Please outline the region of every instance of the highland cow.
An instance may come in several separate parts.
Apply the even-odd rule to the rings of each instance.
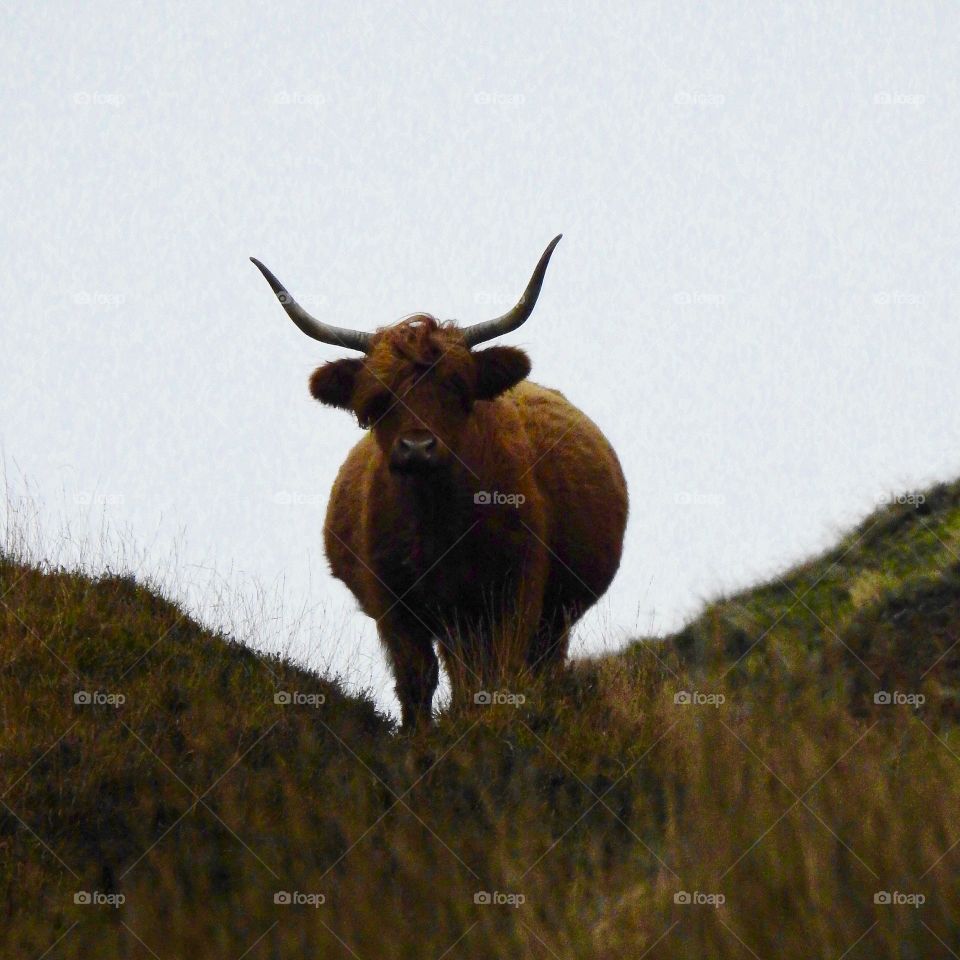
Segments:
[[[405,730],[429,721],[438,677],[437,645],[458,700],[471,684],[475,692],[496,682],[505,671],[549,672],[565,662],[570,628],[608,587],[619,566],[628,508],[626,483],[617,456],[597,426],[558,392],[526,380],[531,364],[525,352],[510,346],[475,347],[519,327],[532,313],[557,236],[545,250],[518,305],[499,318],[465,327],[420,313],[371,334],[327,325],[306,314],[264,264],[254,260],[294,323],[308,336],[364,354],[323,364],[310,377],[310,392],[321,403],[351,411],[368,433],[351,450],[334,483],[326,515],[323,538],[332,573],[350,588],[365,613],[374,619],[392,667]]]

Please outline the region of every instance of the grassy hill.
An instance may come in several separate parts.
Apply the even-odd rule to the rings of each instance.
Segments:
[[[0,955],[14,957],[183,958],[702,957],[948,957],[960,951],[960,740],[957,727],[960,614],[960,488],[960,482],[878,511],[826,553],[766,584],[712,604],[689,627],[663,642],[638,641],[620,654],[575,664],[556,685],[519,684],[525,702],[442,716],[433,731],[404,739],[370,701],[282,659],[263,656],[200,627],[181,609],[131,579],[42,570],[0,556],[0,896]]]
[[[928,491],[889,497],[891,504],[870,516],[842,538],[834,548],[766,584],[712,604],[671,641],[684,662],[703,671],[715,667],[742,680],[782,667],[799,676],[824,675],[833,695],[846,697],[854,710],[870,711],[876,692],[926,696],[928,710],[960,714],[960,540],[960,482],[940,485]]]

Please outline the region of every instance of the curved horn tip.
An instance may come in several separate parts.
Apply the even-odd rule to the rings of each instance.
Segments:
[[[553,250],[562,237],[559,233],[548,245],[542,254],[528,282],[526,289],[515,307],[505,314],[492,320],[472,325],[463,331],[464,343],[470,348],[514,330],[525,322],[535,307]]]
[[[544,263],[549,260],[557,245],[563,237],[562,233],[555,236],[546,247],[541,257],[541,263]]]
[[[313,317],[302,308],[289,293],[280,281],[264,264],[254,257],[249,258],[260,271],[272,289],[284,310],[297,327],[309,337],[321,342],[367,353],[370,347],[371,335],[357,330],[337,327],[322,322]]]

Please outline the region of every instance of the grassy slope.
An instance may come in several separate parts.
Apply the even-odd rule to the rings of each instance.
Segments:
[[[576,665],[557,687],[523,686],[526,703],[443,717],[430,733],[404,741],[370,704],[329,681],[206,632],[168,602],[128,579],[45,573],[0,559],[0,889],[3,899],[0,956],[201,957],[674,957],[947,956],[960,949],[960,738],[954,728],[960,605],[960,483],[931,490],[923,507],[893,506],[868,519],[830,552],[755,590],[717,603],[667,644],[638,643],[620,655]],[[926,695],[923,707],[874,705],[876,689]],[[73,904],[76,890],[124,895],[121,907]],[[878,890],[923,895],[922,907],[874,904]],[[122,706],[75,704],[78,690],[124,695]],[[278,890],[325,897],[320,906],[274,904]],[[523,897],[520,906],[474,903],[479,890]],[[724,897],[721,906],[675,903],[680,890]],[[724,698],[719,706],[674,703],[679,690]],[[277,704],[278,690],[325,702]]]
[[[714,603],[672,640],[686,664],[704,669],[714,666],[748,679],[769,670],[774,661],[785,665],[794,673],[820,673],[858,708],[868,711],[876,691],[926,694],[931,708],[956,714],[960,708],[960,692],[957,688],[960,646],[953,647],[960,636],[960,481],[936,487],[922,495],[922,504],[895,502],[865,519],[832,549],[764,585]]]

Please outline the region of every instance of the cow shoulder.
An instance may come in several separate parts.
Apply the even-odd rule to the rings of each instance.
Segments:
[[[580,490],[602,488],[621,488],[624,484],[619,462],[609,442],[594,422],[559,391],[526,381],[513,390],[518,410],[536,456],[536,471],[538,478],[554,489],[580,486]]]
[[[373,475],[380,452],[371,434],[366,434],[351,450],[338,472],[332,488],[327,508],[324,529],[325,549],[334,576],[346,582],[363,604],[366,585],[361,557],[365,555],[365,532]]]

